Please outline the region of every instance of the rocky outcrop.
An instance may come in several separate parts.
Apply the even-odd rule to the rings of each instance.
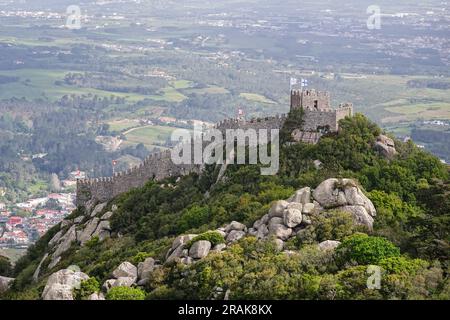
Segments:
[[[77,239],[81,244],[82,245],[83,245],[88,241],[91,239],[92,235],[96,229],[98,225],[99,221],[99,218],[95,217],[93,219],[89,220],[82,231],[78,233]]]
[[[105,281],[102,287],[103,291],[108,292],[111,288],[116,287],[123,286],[127,287],[138,286],[144,286],[148,281],[150,276],[153,271],[161,266],[157,264],[157,261],[150,257],[138,264],[138,267],[127,261],[120,264],[112,273],[113,278]]]
[[[38,266],[33,274],[33,282],[37,282],[38,280],[39,275],[42,267],[43,262],[47,259],[48,255],[48,253],[47,252],[41,260]]]
[[[329,179],[324,181],[314,190],[308,187],[298,190],[286,200],[274,201],[267,213],[253,223],[249,228],[240,222],[234,221],[211,232],[215,232],[214,237],[203,234],[199,237],[195,234],[181,235],[174,239],[171,246],[166,255],[165,263],[180,263],[188,265],[206,257],[210,254],[219,254],[237,241],[246,236],[253,236],[257,238],[273,241],[276,249],[281,252],[285,247],[285,242],[296,236],[315,221],[314,216],[327,212],[332,212],[336,210],[349,212],[353,215],[355,223],[364,225],[371,228],[377,212],[371,201],[367,198],[354,180],[348,179]],[[110,225],[108,219],[112,216],[111,212],[102,213],[106,205],[102,205],[96,214],[89,213],[77,224],[73,222],[67,226],[67,232],[63,231],[55,235],[51,242],[55,249],[51,258],[58,263],[61,254],[65,252],[76,239],[83,244],[96,235],[101,239],[103,233],[110,233]],[[127,261],[120,264],[112,273],[113,278],[105,281],[102,288],[106,292],[115,286],[143,286],[148,282],[156,268],[162,267],[152,257],[148,257],[136,266]],[[43,293],[43,299],[72,299],[72,291],[77,280],[88,278],[84,273],[64,269],[53,274],[50,278]],[[340,241],[328,240],[318,244],[319,250],[333,250],[340,245]],[[88,298],[94,300],[102,300],[103,295],[97,293]],[[297,252],[284,251],[289,256]],[[217,234],[224,240],[217,242]],[[94,211],[99,208],[97,204]]]
[[[395,145],[394,140],[384,135],[379,135],[375,143],[374,148],[379,154],[388,159],[392,159],[398,153],[395,147]]]
[[[157,267],[156,262],[153,258],[150,257],[139,263],[137,268],[138,272],[138,276],[139,282],[136,284],[141,285],[145,285],[148,281],[149,278],[151,274],[155,269]]]
[[[40,262],[33,276],[33,280],[37,281],[42,268],[43,263],[49,256],[50,262],[47,267],[47,271],[57,266],[60,261],[63,254],[70,249],[73,244],[78,242],[82,246],[94,237],[98,237],[99,240],[102,241],[110,237],[111,233],[111,228],[109,220],[118,206],[113,206],[112,211],[109,211],[100,216],[102,212],[106,207],[108,203],[101,203],[97,205],[93,202],[87,204],[85,215],[82,215],[70,220],[63,220],[60,226],[62,228],[53,237],[49,242],[48,245],[51,249]]]
[[[77,240],[77,234],[76,227],[74,224],[61,238],[57,247],[54,253],[53,252],[53,257],[58,257],[69,249],[73,242]]]
[[[5,276],[0,276],[0,293],[2,293],[8,290],[10,286],[14,280],[14,278],[4,277]]]
[[[122,263],[113,271],[112,275],[116,278],[125,277],[137,278],[137,269],[134,265],[127,261],[126,261]]]
[[[348,212],[352,214],[356,223],[364,225],[371,229],[373,224],[373,219],[376,215],[376,211],[371,201],[368,199],[357,185],[355,181],[351,179],[328,179],[321,183],[313,192],[313,197],[319,204],[321,206],[326,209],[334,209]]]
[[[186,245],[197,235],[185,235],[177,237],[173,242],[172,246],[166,256],[166,263],[174,262],[191,263],[198,259],[202,259],[212,252],[219,252],[226,249],[231,244],[248,235],[257,237],[259,239],[272,239],[279,251],[283,251],[284,243],[296,235],[313,222],[312,217],[331,210],[343,211],[351,213],[355,223],[371,228],[377,212],[371,201],[367,198],[354,180],[350,179],[329,179],[324,181],[313,191],[308,187],[298,190],[286,200],[275,201],[267,213],[255,222],[252,227],[247,229],[245,225],[235,221],[214,231],[224,236],[225,243],[217,245],[211,249],[211,242],[204,240],[195,242],[189,249]],[[333,240],[323,241],[317,246],[322,250],[328,250],[336,248],[340,243]]]
[[[94,209],[90,214],[91,219],[92,218],[96,216],[103,211],[107,204],[108,203],[101,203],[97,205],[96,205]]]
[[[73,289],[78,288],[82,281],[89,279],[89,276],[75,268],[63,269],[58,271],[52,274],[48,279],[45,287],[42,294],[42,300],[73,300]]]

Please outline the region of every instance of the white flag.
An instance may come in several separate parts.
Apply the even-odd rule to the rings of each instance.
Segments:
[[[308,85],[308,80],[306,79],[301,79],[301,87],[307,87]]]
[[[291,76],[290,80],[290,84],[291,90],[293,86],[297,84],[298,84],[298,79],[296,78],[292,78]]]

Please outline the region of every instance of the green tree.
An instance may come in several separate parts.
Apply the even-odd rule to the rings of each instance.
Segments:
[[[336,257],[338,264],[343,265],[353,262],[355,262],[360,265],[377,264],[381,259],[399,256],[400,252],[399,248],[386,239],[385,238],[368,236],[367,234],[358,233],[344,239],[336,250]]]
[[[144,300],[146,295],[145,293],[142,289],[136,288],[125,287],[123,286],[117,286],[119,287],[114,287],[109,290],[106,296],[106,300]]]

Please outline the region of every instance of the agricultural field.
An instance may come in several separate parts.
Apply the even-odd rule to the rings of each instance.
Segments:
[[[240,96],[248,100],[255,102],[266,104],[275,104],[277,103],[269,99],[262,95],[253,93],[241,93]]]
[[[153,150],[155,148],[160,148],[164,149],[166,141],[170,138],[171,133],[177,128],[174,127],[149,125],[131,129],[125,132],[126,141],[123,142],[122,147],[126,147],[131,145],[135,145],[141,143],[145,145],[149,150]]]

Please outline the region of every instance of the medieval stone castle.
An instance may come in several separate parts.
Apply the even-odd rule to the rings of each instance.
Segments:
[[[78,206],[84,205],[88,200],[93,199],[102,202],[110,200],[116,196],[137,187],[141,187],[151,179],[160,180],[168,177],[185,175],[191,172],[199,172],[203,169],[198,165],[176,165],[172,162],[170,149],[160,153],[152,154],[144,160],[142,164],[124,172],[117,173],[112,177],[78,180],[76,196]],[[316,143],[324,133],[339,131],[339,121],[347,116],[353,116],[353,105],[349,103],[341,104],[337,109],[331,108],[330,93],[313,90],[292,90],[291,95],[290,109],[303,108],[303,127],[295,130],[292,134],[295,140],[310,143]],[[278,115],[270,117],[253,119],[249,121],[242,119],[227,119],[216,124],[215,128],[225,132],[226,129],[281,129],[288,115]]]

